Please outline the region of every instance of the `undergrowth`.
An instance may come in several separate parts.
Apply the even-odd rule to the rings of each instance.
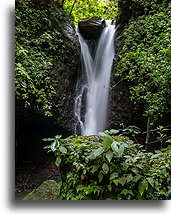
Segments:
[[[153,152],[147,152],[143,150],[141,145],[137,144],[128,137],[124,135],[117,130],[111,130],[100,133],[100,135],[84,136],[73,136],[63,139],[58,135],[53,138],[44,139],[44,141],[51,141],[50,145],[45,147],[49,152],[53,152],[56,158],[56,165],[60,167],[62,180],[60,183],[60,194],[56,198],[63,200],[161,200],[170,199],[171,193],[171,150],[170,146],[164,149]]]

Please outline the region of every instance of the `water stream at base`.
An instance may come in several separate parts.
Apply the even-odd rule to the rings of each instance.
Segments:
[[[108,24],[108,21],[106,26],[103,30],[100,37],[96,49],[93,55],[88,44],[88,43],[81,35],[77,30],[78,35],[81,48],[82,60],[82,68],[83,72],[82,77],[78,80],[76,88],[77,95],[75,101],[75,109],[74,109],[77,122],[76,125],[76,133],[81,132],[82,135],[93,135],[105,130],[108,111],[109,89],[110,80],[111,74],[111,70],[113,62],[114,54],[114,43],[115,25]]]

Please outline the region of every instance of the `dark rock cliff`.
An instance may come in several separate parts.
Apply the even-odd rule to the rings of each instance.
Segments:
[[[80,71],[80,51],[78,39],[75,33],[75,27],[70,19],[66,15],[62,10],[58,10],[58,8],[55,8],[56,14],[57,16],[55,20],[56,22],[56,27],[61,31],[62,37],[64,41],[64,45],[62,58],[54,63],[54,67],[50,75],[53,80],[53,85],[56,90],[56,96],[54,100],[54,103],[52,111],[54,121],[67,131],[73,133],[74,129],[74,107],[73,109],[74,104],[75,88],[77,76]]]
[[[54,89],[54,97],[53,95],[51,110],[52,116],[45,116],[43,109],[38,106],[39,105],[34,96],[28,88],[28,93],[30,92],[31,96],[29,98],[31,105],[26,107],[22,98],[20,99],[16,96],[16,155],[17,164],[22,164],[22,160],[32,160],[38,158],[43,154],[43,158],[45,153],[42,148],[47,144],[43,144],[42,138],[49,137],[59,134],[66,136],[73,134],[74,128],[74,114],[73,110],[74,102],[76,79],[80,69],[80,50],[78,40],[75,34],[75,27],[72,21],[67,14],[63,11],[59,5],[50,0],[41,0],[39,1],[33,0],[28,1],[16,1],[17,17],[27,16],[33,13],[37,22],[38,23],[31,23],[37,27],[42,26],[38,32],[34,28],[29,32],[28,36],[24,34],[22,40],[19,36],[17,40],[21,45],[24,43],[23,38],[27,41],[27,45],[33,46],[35,40],[40,42],[35,48],[35,50],[40,49],[44,58],[51,59],[52,63],[52,67],[46,77],[47,79],[51,79],[51,84]],[[26,25],[26,21],[20,18],[19,26],[22,31]],[[49,40],[46,37],[41,43],[42,36],[46,31],[48,32]],[[43,10],[46,15],[43,20],[39,17]],[[31,53],[22,60],[28,61]],[[48,26],[42,24],[45,19]],[[40,80],[46,85],[46,79]],[[32,57],[32,63],[37,58]],[[51,87],[48,84],[45,89]],[[25,65],[27,71],[27,62]],[[30,76],[32,75],[33,71],[31,71]],[[28,83],[27,88],[30,87]],[[46,98],[48,101],[48,94]],[[26,2],[26,6],[23,4]],[[56,39],[56,35],[59,37]],[[36,84],[32,78],[34,84]]]
[[[84,39],[89,40],[94,40],[98,39],[101,34],[102,31],[106,25],[105,19],[104,21],[103,19],[96,17],[91,17],[84,19],[79,22],[78,25],[79,30],[81,34],[84,38]]]

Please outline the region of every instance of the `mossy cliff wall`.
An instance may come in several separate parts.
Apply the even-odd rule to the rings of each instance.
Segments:
[[[142,126],[142,121],[144,118],[136,111],[139,110],[141,113],[140,109],[137,109],[139,107],[134,105],[130,98],[129,86],[129,82],[116,75],[117,71],[119,73],[120,71],[116,69],[120,60],[118,56],[122,54],[123,50],[122,50],[125,38],[123,35],[124,31],[124,30],[128,28],[129,22],[132,17],[138,17],[142,12],[142,8],[137,5],[132,1],[122,0],[123,1],[120,0],[118,4],[118,14],[119,14],[116,21],[115,44],[115,53],[116,53],[113,66],[111,80],[110,103],[110,107],[109,120],[108,127],[111,128],[116,127],[114,128],[119,128],[121,124],[123,124],[127,126],[130,125],[135,125],[139,126],[141,124]]]
[[[117,29],[116,32],[116,41],[115,45],[116,51],[116,58],[114,64],[111,97],[111,107],[110,124],[113,126],[119,125],[119,123],[129,124],[127,125],[133,124],[145,129],[146,127],[147,118],[150,118],[151,124],[152,122],[155,127],[161,124],[165,125],[171,122],[164,119],[169,112],[171,104],[170,93],[171,93],[169,83],[171,81],[170,70],[170,54],[171,56],[170,41],[171,37],[170,33],[171,21],[170,23],[171,4],[169,0],[149,0],[145,1],[141,0],[132,0],[128,1],[124,0],[119,0],[119,15],[116,22]]]
[[[74,116],[73,109],[74,103],[75,87],[77,75],[80,71],[80,50],[78,41],[75,35],[75,26],[70,18],[55,1],[49,0],[16,0],[16,35],[16,46],[15,65],[16,71],[15,75],[16,97],[16,155],[17,163],[21,163],[23,159],[27,159],[30,154],[34,157],[39,156],[39,151],[43,152],[43,145],[42,138],[49,137],[59,134],[66,136],[74,132]]]
[[[73,132],[73,113],[74,99],[73,99],[77,74],[80,68],[80,53],[79,44],[76,36],[75,35],[75,27],[67,14],[63,11],[59,5],[50,0],[43,0],[37,1],[33,0],[21,1],[17,0],[16,3],[16,121],[24,123],[28,121],[33,123],[38,120],[43,122],[48,121],[56,126],[56,133],[58,132],[57,127],[63,128],[67,131]]]

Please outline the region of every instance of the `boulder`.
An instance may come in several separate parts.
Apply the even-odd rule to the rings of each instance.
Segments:
[[[84,39],[89,40],[94,39],[94,40],[98,39],[101,34],[101,33],[103,29],[106,25],[106,24],[105,20],[97,17],[91,17],[84,19],[79,22],[78,25],[79,31],[84,38]]]
[[[60,187],[60,183],[55,182],[57,181],[52,180],[49,180],[45,181],[36,189],[31,192],[27,195],[26,196],[23,200],[57,200],[59,197]]]

